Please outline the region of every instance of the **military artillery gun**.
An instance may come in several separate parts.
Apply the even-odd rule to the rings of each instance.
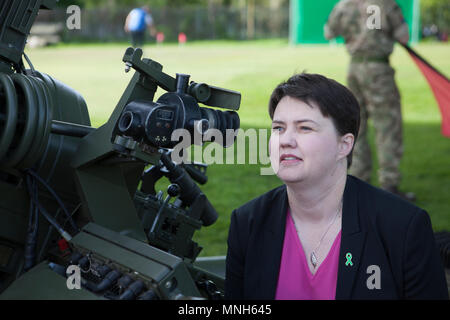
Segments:
[[[194,181],[206,183],[206,167],[198,164],[173,163],[170,150],[180,141],[171,139],[176,129],[184,129],[188,134],[206,137],[209,130],[216,129],[223,133],[228,129],[239,129],[239,117],[240,93],[190,81],[188,75],[179,74],[174,78],[162,72],[162,66],[154,60],[142,58],[142,50],[128,48],[123,57],[127,71],[133,67],[136,71],[109,119],[104,125],[98,128],[91,127],[86,102],[77,92],[47,74],[37,71],[23,52],[27,36],[39,9],[51,9],[57,1],[7,0],[0,5],[0,263],[0,299],[186,299],[193,298],[220,299],[223,295],[223,278],[193,265],[201,249],[191,238],[195,231],[216,221],[218,213]],[[164,176],[171,182],[166,199],[155,191],[155,183]],[[158,86],[167,91],[154,103],[154,96]],[[201,107],[197,103],[229,109],[225,111]],[[30,69],[24,67],[23,56],[28,62]]]

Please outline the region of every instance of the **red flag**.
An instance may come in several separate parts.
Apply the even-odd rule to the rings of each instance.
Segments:
[[[444,136],[450,137],[450,82],[448,78],[443,74],[436,69],[423,58],[407,45],[403,45],[408,52],[427,80],[434,94],[436,100],[439,106],[442,117],[442,122],[441,131]]]

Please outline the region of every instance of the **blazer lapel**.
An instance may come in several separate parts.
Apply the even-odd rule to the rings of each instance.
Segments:
[[[366,237],[366,232],[360,230],[358,207],[358,193],[356,181],[353,177],[348,176],[344,194],[342,222],[341,243],[339,257],[338,274],[336,292],[336,299],[350,299],[352,294],[354,284],[358,271]],[[264,221],[262,242],[258,253],[259,257],[258,261],[261,265],[255,270],[259,270],[258,281],[258,291],[255,295],[260,299],[274,299],[275,295],[281,261],[285,231],[287,209],[288,205],[286,188],[284,185],[274,197],[271,207],[269,211],[268,219]],[[351,257],[346,254],[351,254]]]
[[[260,292],[256,295],[261,296],[261,299],[275,299],[276,287],[278,282],[278,278],[281,261],[285,231],[287,208],[288,204],[287,199],[286,186],[280,189],[272,203],[269,217],[265,222],[266,226],[263,227],[264,230],[260,255],[261,257],[261,265],[259,269],[260,271],[259,284]]]
[[[356,182],[352,177],[348,176],[344,194],[342,222],[341,242],[339,258],[337,283],[336,292],[336,300],[341,299],[350,299],[351,297],[355,280],[360,264],[363,249],[366,237],[366,233],[360,229],[358,207],[358,192]]]

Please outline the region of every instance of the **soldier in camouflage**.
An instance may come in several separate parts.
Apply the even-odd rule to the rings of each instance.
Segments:
[[[367,122],[369,115],[374,125],[379,167],[378,175],[380,187],[414,202],[414,194],[400,192],[398,188],[401,177],[399,170],[399,166],[403,151],[402,136],[402,121],[400,95],[394,79],[394,70],[389,63],[389,57],[392,53],[395,40],[406,44],[409,39],[408,27],[400,9],[395,0],[342,0],[336,4],[329,16],[328,21],[324,28],[325,38],[330,39],[340,36],[344,38],[347,50],[351,56],[351,61],[348,72],[347,84],[356,97],[361,107],[361,120],[359,134],[353,153],[353,161],[350,173],[370,183],[372,164],[371,151],[368,143],[367,132]]]

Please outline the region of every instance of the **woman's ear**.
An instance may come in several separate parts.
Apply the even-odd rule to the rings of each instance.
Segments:
[[[339,160],[346,157],[351,152],[355,142],[354,139],[354,135],[350,133],[348,133],[346,134],[340,138],[338,155],[339,159]]]

